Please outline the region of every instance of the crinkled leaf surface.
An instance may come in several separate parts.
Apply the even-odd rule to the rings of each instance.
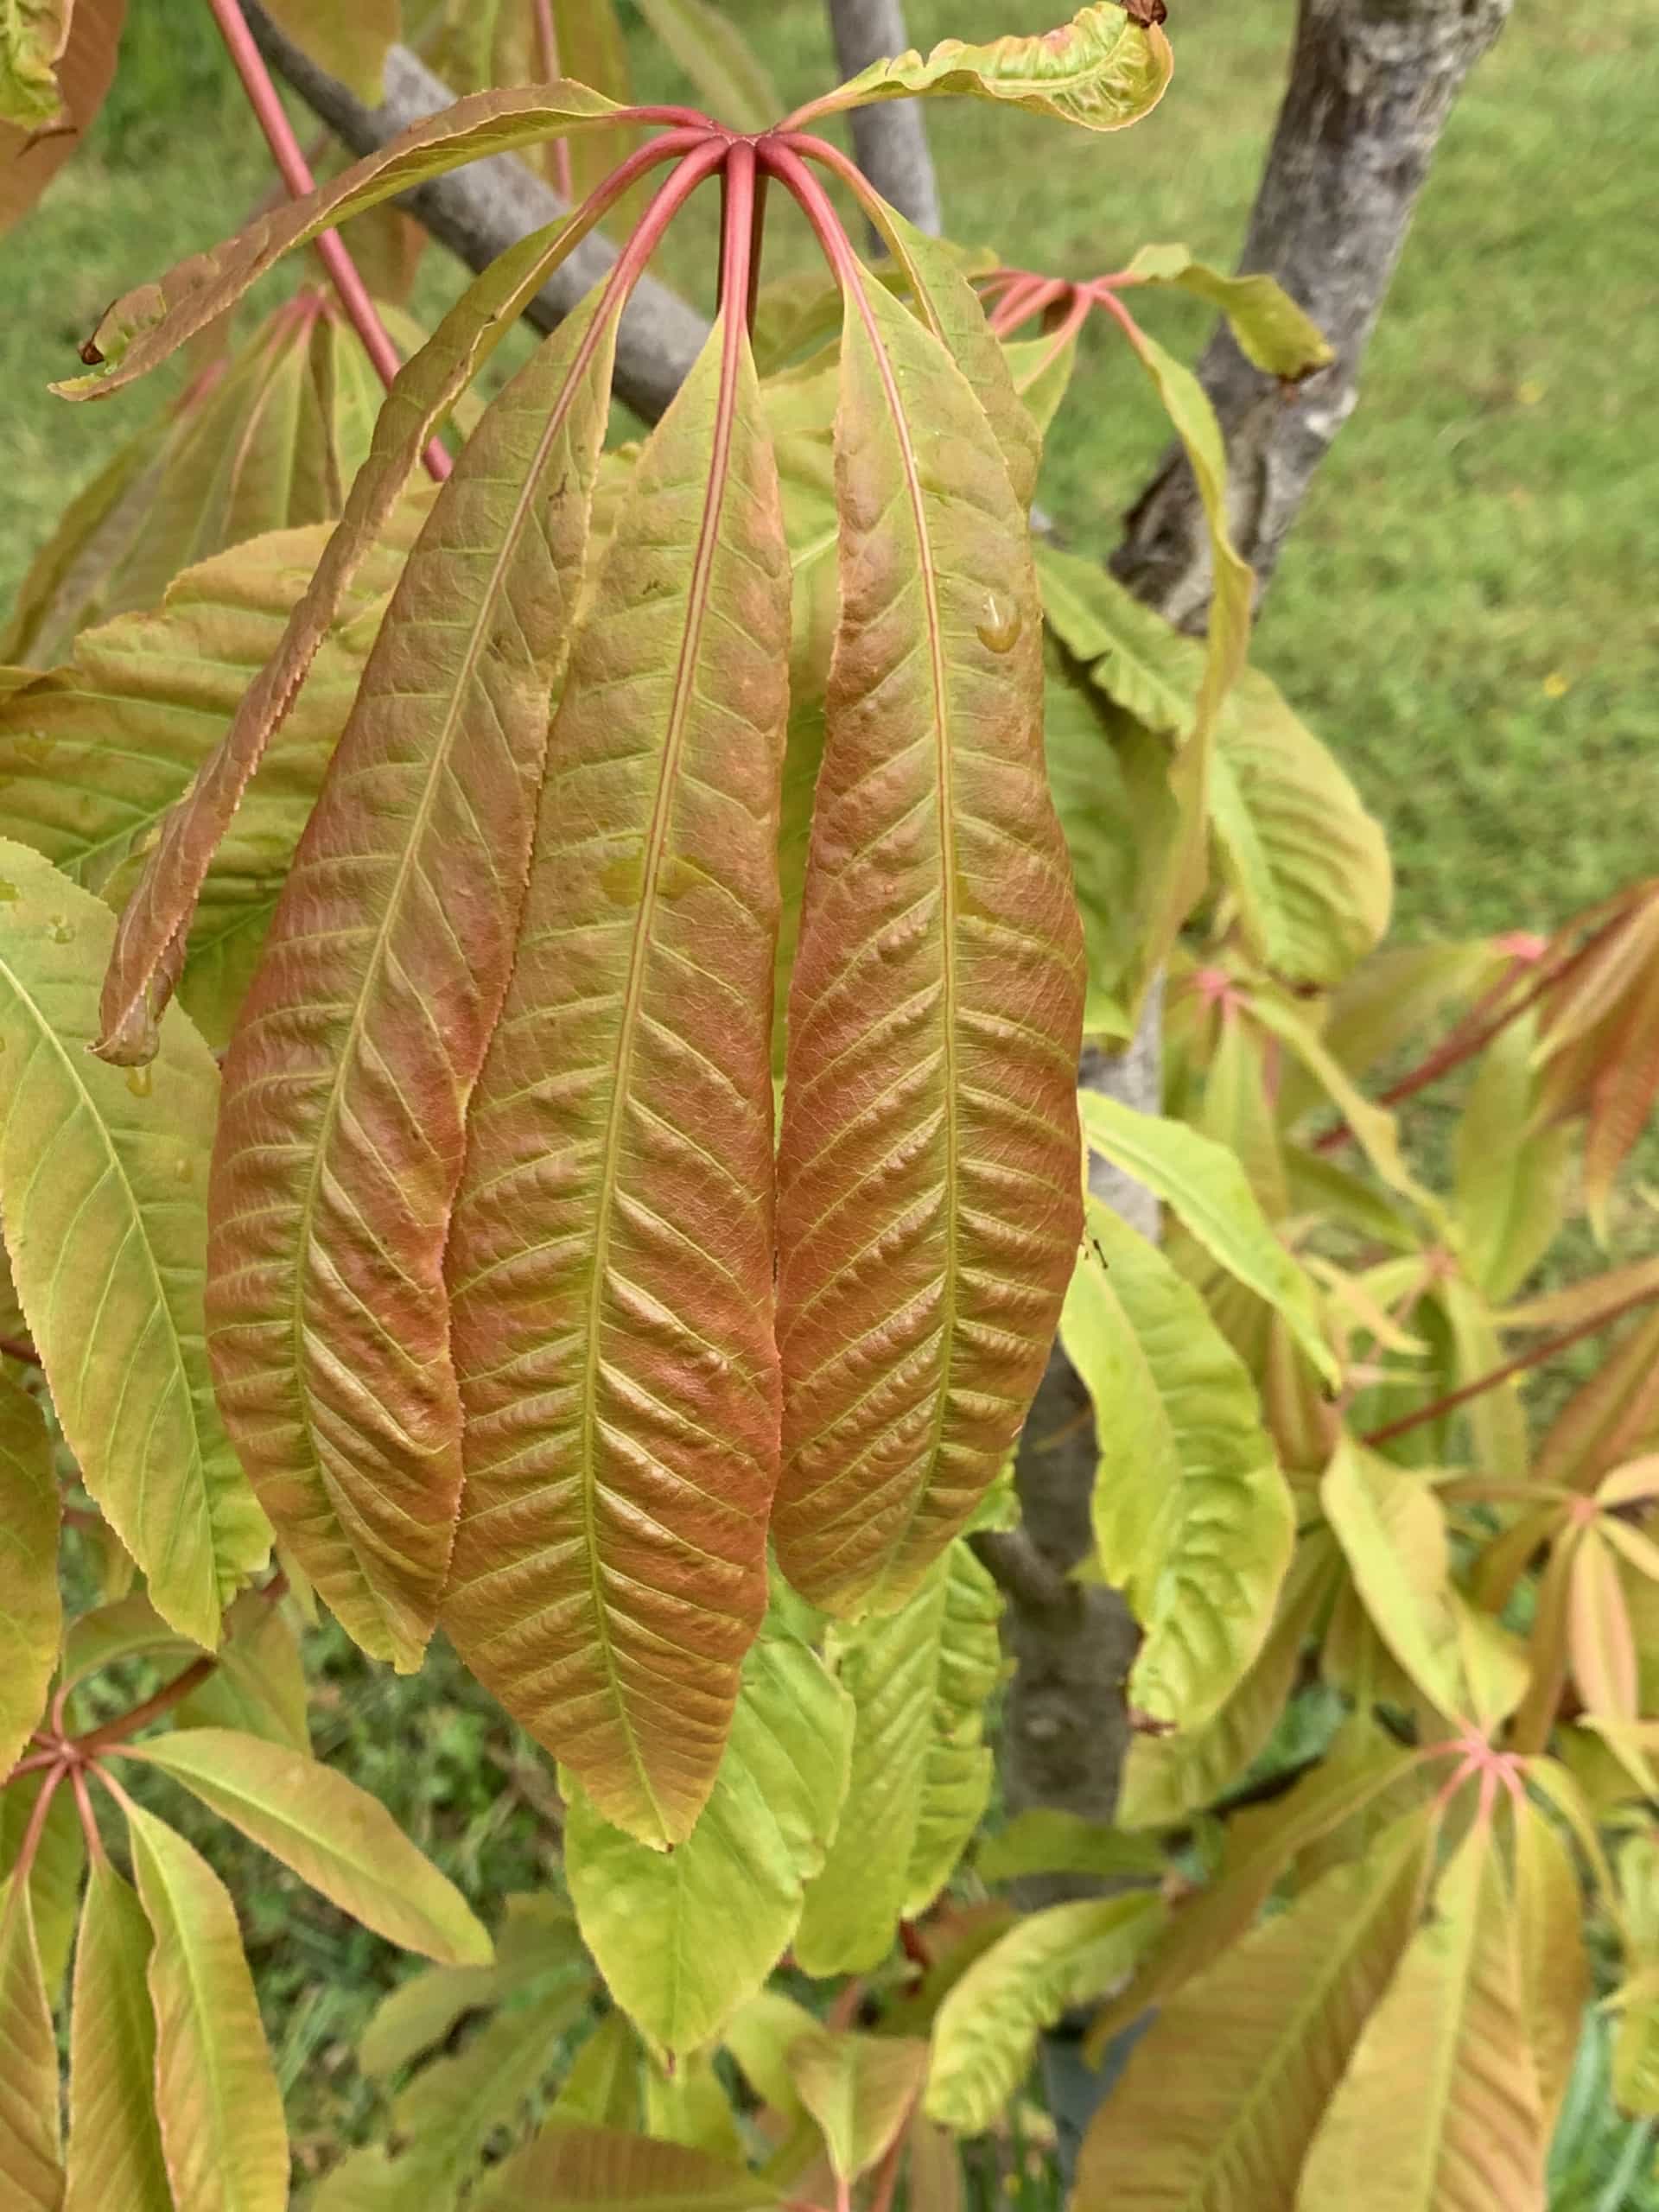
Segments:
[[[125,11],[125,0],[73,0],[67,14],[68,37],[51,68],[57,94],[71,127],[41,130],[41,120],[0,118],[0,232],[3,232],[32,207],[60,166],[81,145],[112,81]],[[10,0],[8,13],[15,16],[20,9],[35,12],[42,5],[50,12],[56,0]]]
[[[0,1773],[9,1773],[41,1716],[57,1659],[62,1622],[57,1567],[60,1502],[50,1438],[41,1404],[10,1373],[0,1372]]]
[[[1263,372],[1293,382],[1329,365],[1335,358],[1332,348],[1313,321],[1271,276],[1263,274],[1227,275],[1194,260],[1185,245],[1170,244],[1141,246],[1128,264],[1128,273],[1140,282],[1178,287],[1209,302],[1226,316],[1241,350]]]
[[[133,1805],[127,1812],[138,1892],[154,1937],[147,1974],[156,2031],[156,2095],[167,2170],[176,2203],[198,2212],[285,2212],[289,2196],[288,2143],[282,2103],[232,1902],[220,1880],[194,1847],[154,1816]]]
[[[996,1476],[1039,1378],[1077,1243],[1078,1192],[1074,1092],[1084,979],[1080,930],[1042,756],[1040,623],[1025,521],[992,426],[938,340],[862,275],[849,282],[836,435],[842,594],[794,976],[779,1169],[779,1326],[785,1367],[785,1468],[772,1529],[785,1574],[813,1603],[844,1612],[902,1604]]]
[[[1104,1996],[1125,1980],[1162,1926],[1164,1907],[1155,1890],[1143,1890],[1102,1899],[1087,1899],[1052,1906],[1028,1915],[975,1961],[948,1993],[934,2023],[932,2063],[925,2103],[929,2117],[960,2133],[977,2133],[990,2126],[1021,2084],[1032,2062],[1039,2032],[1073,2005]]]
[[[104,358],[90,374],[53,388],[71,399],[99,398],[142,376],[228,309],[263,274],[289,251],[357,213],[411,188],[426,178],[490,155],[510,153],[552,136],[602,129],[620,112],[612,102],[578,83],[481,92],[410,126],[393,141],[308,194],[263,213],[232,238],[181,263],[161,280],[136,289],[111,305],[89,342]]]
[[[353,1917],[393,1942],[446,1964],[487,1966],[493,1955],[490,1939],[453,1885],[418,1852],[378,1802],[345,1777],[290,1749],[232,1729],[183,1728],[128,1751],[168,1775]]]
[[[653,2045],[672,2053],[691,2050],[712,2038],[739,2005],[758,1990],[797,1930],[804,1884],[820,1870],[842,1812],[849,1769],[853,1708],[813,1653],[792,1638],[766,1633],[749,1652],[729,1740],[710,1796],[690,1838],[669,1852],[651,1850],[604,1820],[579,1783],[571,1788],[565,1869],[582,1932],[613,1994]]]
[[[108,909],[22,846],[0,845],[0,1032],[6,1089],[0,1128],[0,1201],[15,1280],[64,1433],[89,1490],[148,1578],[152,1604],[178,1631],[210,1648],[219,1641],[220,1607],[268,1554],[269,1531],[223,1431],[208,1380],[202,1309],[207,1152],[217,1109],[219,1075],[207,1048],[181,1013],[168,1019],[155,1068],[133,1080],[91,1057],[97,988],[112,933]]]
[[[71,2027],[67,2173],[63,2212],[174,2212],[156,2108],[156,2025],[145,1980],[153,1937],[136,1892],[105,1860],[93,1862],[77,1942]]]
[[[1474,1826],[1437,1886],[1432,1918],[1417,1936],[1363,2037],[1318,2139],[1299,2200],[1305,2212],[1350,2212],[1357,2175],[1363,2175],[1366,2212],[1543,2212],[1546,2148],[1538,2079],[1528,2037],[1512,1904],[1488,1821]]]
[[[239,695],[230,726],[202,763],[189,792],[171,814],[125,912],[104,996],[102,1052],[116,1060],[141,1061],[149,1055],[155,1018],[174,988],[204,879],[263,756],[287,719],[357,575],[380,539],[390,532],[410,474],[434,431],[569,245],[573,226],[562,223],[530,235],[501,257],[463,294],[426,346],[401,369],[376,420],[371,452],[353,483],[339,526],[286,609],[287,621],[255,680]]]
[[[810,1884],[793,1950],[804,1972],[817,1975],[873,1969],[887,1955],[899,1917],[925,1910],[948,1879],[984,1810],[990,1789],[992,1756],[983,1739],[984,1706],[1001,1671],[998,1592],[967,1545],[958,1541],[934,1567],[912,1598],[895,1614],[869,1617],[832,1640],[838,1679],[853,1700],[855,1715],[848,1812],[823,1872]]]
[[[1346,2063],[1410,1939],[1419,1915],[1434,1834],[1429,1819],[1413,1815],[1357,1864],[1332,1869],[1290,1909],[1236,1944],[1165,2006],[1130,2055],[1127,2071],[1097,2114],[1084,2141],[1073,2202],[1077,2212],[1251,2212],[1297,2203],[1296,2180]],[[1350,2169],[1349,2185],[1370,2170],[1363,2164]],[[1367,2183],[1357,2200],[1370,2208]]]
[[[1177,738],[1192,725],[1203,672],[1203,649],[1127,590],[1102,564],[1041,543],[1035,551],[1046,620],[1071,655],[1087,668],[1091,683],[1149,729]]]
[[[58,2212],[63,2190],[57,2048],[28,1886],[19,1887],[14,1877],[0,1891],[0,2178],[8,2207],[21,2212]]]
[[[1251,1379],[1194,1293],[1157,1249],[1091,1198],[1085,1244],[1061,1320],[1061,1338],[1093,1399],[1102,1458],[1094,1491],[1094,1522],[1100,1567],[1109,1582],[1125,1588],[1147,1633],[1130,1678],[1130,1700],[1157,1718],[1188,1728],[1203,1725],[1218,1708],[1262,1650],[1292,1549],[1294,1525],[1291,1498],[1262,1426]]]
[[[1100,131],[1122,128],[1147,113],[1166,90],[1173,67],[1168,43],[1160,28],[1139,24],[1111,0],[1098,0],[1079,10],[1070,23],[1038,36],[1008,35],[979,47],[950,38],[939,42],[925,58],[914,50],[874,64],[847,83],[798,113],[797,124],[878,101],[923,94],[965,95],[1013,103],[1032,112]]]
[[[461,1410],[441,1276],[465,1145],[467,1107],[508,983],[548,737],[550,701],[563,675],[582,575],[591,495],[607,416],[613,319],[592,302],[562,324],[493,402],[442,490],[394,593],[347,723],[290,871],[228,1056],[213,1170],[207,1313],[216,1382],[227,1423],[282,1539],[348,1630],[374,1655],[412,1668],[430,1634],[449,1560],[461,1484]]]
[[[777,1476],[779,1377],[772,1315],[771,1014],[778,908],[777,845],[789,639],[789,570],[776,479],[744,332],[721,323],[640,458],[574,656],[552,736],[513,978],[472,1106],[466,1168],[446,1259],[465,1418],[466,1489],[444,1619],[463,1655],[522,1721],[574,1770],[606,1815],[656,1843],[689,1834],[720,1761],[744,1654],[766,1609],[766,1514]]]
[[[31,132],[55,124],[63,117],[63,98],[57,79],[57,67],[70,36],[74,0],[0,0],[0,121]]]

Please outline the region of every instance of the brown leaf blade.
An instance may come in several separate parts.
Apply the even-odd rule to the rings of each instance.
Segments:
[[[170,815],[123,916],[103,995],[100,1054],[119,1064],[141,1064],[154,1053],[156,1023],[179,979],[192,920],[209,867],[264,753],[289,715],[357,573],[382,535],[410,473],[435,430],[572,240],[571,225],[563,224],[533,234],[499,259],[460,299],[429,341],[397,374],[378,419],[369,456],[353,483],[344,513],[273,654],[240,701],[230,727]]]
[[[79,146],[102,105],[112,79],[125,13],[125,0],[77,0],[68,18],[67,42],[53,65],[56,90],[67,119],[41,132],[39,122],[0,121],[0,232],[3,232],[29,210],[60,168]]]
[[[156,2026],[145,1982],[152,1937],[137,1896],[105,1859],[92,1865],[77,1945],[71,2029],[69,2128],[65,2212],[174,2212],[155,2103]]]
[[[269,1513],[320,1593],[366,1649],[410,1668],[429,1637],[449,1559],[461,1484],[461,1417],[442,1282],[443,1246],[464,1152],[466,1109],[508,981],[547,739],[549,705],[568,653],[607,401],[613,319],[597,298],[562,325],[491,406],[442,491],[402,577],[282,899],[228,1058],[214,1166],[207,1307],[220,1403]]]
[[[126,1808],[138,1892],[155,1940],[147,1972],[156,2033],[156,2096],[167,2170],[175,2202],[193,2212],[286,2212],[289,2159],[283,2107],[232,1906],[222,1883],[194,1847],[154,1816],[130,1804]]]
[[[1023,517],[990,425],[947,353],[881,288],[861,280],[849,288],[837,439],[842,603],[790,1008],[788,1065],[779,1160],[779,1338],[785,1372],[785,1469],[773,1523],[781,1566],[804,1596],[839,1611],[901,1603],[995,1477],[1041,1375],[1081,1229],[1074,1069],[1082,1020],[1083,955],[1068,860],[1045,779],[1039,610]]]
[[[766,1608],[765,1522],[777,1469],[779,1385],[772,1325],[771,1001],[779,893],[776,855],[789,636],[789,567],[775,471],[745,334],[721,324],[640,460],[578,645],[553,734],[514,979],[477,1092],[447,1267],[466,1420],[466,1491],[444,1619],[463,1655],[528,1728],[575,1770],[608,1819],[649,1840],[684,1838],[709,1791],[730,1720],[741,1662]]]

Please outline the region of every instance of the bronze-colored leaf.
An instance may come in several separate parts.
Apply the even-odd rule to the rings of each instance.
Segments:
[[[745,334],[722,321],[640,459],[574,658],[553,733],[514,977],[472,1108],[467,1165],[446,1262],[465,1413],[466,1491],[444,1619],[462,1653],[527,1727],[575,1770],[607,1819],[650,1841],[686,1837],[711,1786],[737,1693],[739,1669],[766,1607],[765,1522],[778,1465],[778,1367],[772,1326],[771,1002],[778,904],[777,843],[789,640],[789,569],[777,480]]]
[[[1080,1214],[1075,1077],[1084,966],[1069,864],[1046,780],[1042,747],[1041,619],[1024,518],[990,423],[940,341],[860,271],[849,276],[837,439],[842,601],[795,969],[779,1162],[779,1337],[785,1373],[785,1470],[773,1524],[781,1566],[804,1596],[841,1611],[902,1604],[995,1478],[1039,1379],[1077,1249]]]
[[[77,0],[68,17],[67,42],[54,62],[52,73],[65,116],[57,124],[0,119],[0,233],[8,229],[31,207],[60,167],[80,146],[105,99],[114,73],[125,12],[125,0]]]

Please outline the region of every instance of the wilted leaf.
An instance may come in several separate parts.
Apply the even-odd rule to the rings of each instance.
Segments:
[[[352,0],[352,5],[341,7],[337,0],[268,0],[267,11],[277,26],[327,73],[341,80],[362,100],[373,107],[383,99],[385,64],[389,49],[403,35],[403,0]]]
[[[71,2024],[67,2178],[64,2212],[174,2212],[156,2108],[156,2024],[145,1982],[152,1936],[137,1895],[105,1860],[93,1861],[78,1937]]]
[[[1079,2162],[1075,2212],[1258,2212],[1297,2202],[1296,2180],[1347,2061],[1409,1941],[1420,1913],[1435,1834],[1433,1822],[1420,1813],[1409,1816],[1360,1863],[1332,1869],[1288,1910],[1249,1935],[1160,2010],[1090,2129]],[[1354,2180],[1370,2171],[1363,2164],[1349,2169],[1350,2205]],[[1371,2212],[1369,2180],[1359,2200]]]
[[[54,15],[67,20],[67,41],[51,57],[51,90],[40,89],[36,99],[50,98],[67,116],[54,126],[48,117],[18,115],[0,119],[0,233],[8,229],[31,207],[62,164],[79,148],[101,106],[113,76],[125,11],[123,0],[44,0],[46,24],[50,27]],[[15,32],[20,6],[36,16],[41,0],[8,0],[6,12]]]
[[[267,1554],[270,1535],[224,1434],[213,1399],[203,1341],[202,1299],[207,1156],[217,1109],[218,1075],[208,1051],[181,1014],[170,1018],[154,1071],[133,1081],[90,1057],[97,988],[113,926],[107,909],[22,846],[0,842],[5,902],[0,906],[0,1040],[6,1047],[7,1092],[0,1129],[0,1197],[15,1279],[67,1440],[99,1505],[147,1575],[151,1601],[175,1629],[210,1649],[219,1641],[220,1606]]]
[[[1242,352],[1264,373],[1294,382],[1330,364],[1336,356],[1319,328],[1272,276],[1263,274],[1228,276],[1194,260],[1185,245],[1143,245],[1128,264],[1128,276],[1138,282],[1177,287],[1201,297],[1225,315]]]
[[[1312,1364],[1334,1388],[1341,1372],[1321,1332],[1319,1297],[1311,1280],[1268,1224],[1236,1158],[1226,1148],[1175,1120],[1137,1111],[1091,1090],[1079,1099],[1088,1145],[1166,1204],[1222,1268],[1283,1315]]]
[[[1075,1069],[1082,1009],[1082,948],[1064,845],[1047,791],[1041,753],[1040,627],[1026,526],[991,425],[939,340],[863,275],[849,275],[836,441],[842,494],[842,602],[789,1016],[789,1047],[779,1166],[779,1332],[785,1368],[785,1471],[772,1527],[784,1573],[812,1603],[848,1613],[903,1603],[999,1471],[1042,1370],[1076,1242]],[[948,469],[921,457],[949,450]]]
[[[167,2170],[176,2203],[202,2212],[286,2212],[289,2177],[288,2143],[281,2101],[231,1899],[216,1875],[191,1845],[142,1808],[129,1806],[127,1812],[138,1892],[155,1940],[147,1970],[156,2033],[156,2096]]]
[[[60,1506],[50,1438],[40,1402],[19,1383],[0,1372],[0,1774],[9,1774],[41,1714],[57,1659],[62,1624],[56,1561]]]
[[[551,137],[605,128],[626,112],[584,86],[567,81],[555,86],[480,92],[412,125],[392,142],[301,199],[285,201],[258,217],[233,238],[181,262],[159,282],[139,287],[115,302],[102,318],[87,347],[101,359],[91,374],[53,387],[62,396],[77,401],[103,397],[145,374],[229,308],[263,274],[289,251],[358,213],[410,189],[425,179],[490,155],[510,153]]]
[[[1294,714],[1274,684],[1257,670],[1240,671],[1220,712],[1211,772],[1210,812],[1224,875],[1236,900],[1243,931],[1252,948],[1276,975],[1294,984],[1332,986],[1376,945],[1387,927],[1392,900],[1392,871],[1383,832],[1332,755]]]
[[[989,2126],[1020,2088],[1030,2066],[1039,2031],[1074,2005],[1107,1995],[1127,1977],[1163,1925],[1163,1908],[1156,1891],[1141,1891],[1102,1899],[1087,1899],[1048,1907],[1027,1916],[969,1966],[944,2000],[934,2025],[932,2063],[925,2098],[928,2117],[959,2133],[977,2133]]]
[[[1135,122],[1155,105],[1167,86],[1173,65],[1167,41],[1156,25],[1144,27],[1109,0],[1080,9],[1069,25],[1035,37],[1006,36],[981,47],[947,38],[924,58],[915,50],[875,63],[832,92],[798,111],[790,120],[794,127],[873,102],[920,94],[964,95],[1003,101],[1096,131],[1115,130]]]
[[[493,1955],[490,1940],[456,1890],[421,1855],[378,1802],[343,1776],[302,1755],[254,1736],[217,1728],[192,1728],[124,1747],[125,1754],[162,1770],[364,1925],[404,1948],[452,1965],[486,1965]]]
[[[1352,2212],[1356,2176],[1362,2176],[1367,2212],[1543,2212],[1545,2137],[1537,2075],[1528,2037],[1512,1906],[1486,1821],[1471,1830],[1437,1887],[1433,1916],[1412,1942],[1335,2098],[1306,2171],[1300,2202],[1304,2212]]]
[[[1201,1726],[1226,1698],[1260,1651],[1292,1549],[1294,1524],[1289,1494],[1264,1433],[1249,1375],[1218,1332],[1198,1297],[1155,1249],[1097,1202],[1089,1201],[1086,1243],[1061,1319],[1061,1339],[1092,1397],[1103,1451],[1092,1501],[1098,1560],[1107,1580],[1125,1589],[1146,1633],[1128,1683],[1130,1701],[1159,1719],[1187,1727]]]
[[[780,2203],[777,2190],[760,2179],[684,2146],[610,2131],[554,2125],[505,2163],[478,2199],[478,2212],[578,2212],[578,2208],[604,2206],[607,2212],[762,2212]]]
[[[837,1675],[855,1710],[849,1810],[823,1871],[809,1886],[794,1952],[804,1972],[819,1976],[877,1967],[893,1946],[898,1918],[924,1911],[944,1885],[984,1810],[991,1786],[992,1757],[983,1740],[984,1707],[1001,1671],[996,1586],[965,1545],[957,1541],[935,1566],[916,1593],[897,1614],[871,1618],[833,1641]]]
[[[264,956],[230,1047],[214,1159],[207,1303],[216,1382],[226,1421],[279,1535],[347,1630],[373,1655],[412,1669],[430,1634],[450,1557],[461,1485],[461,1411],[442,1283],[445,1243],[465,1149],[467,1106],[508,985],[548,739],[550,702],[562,679],[582,580],[592,489],[606,423],[614,315],[598,295],[561,325],[493,403],[441,493],[401,577],[273,921]]]
[[[12,1878],[0,1890],[0,2182],[4,2184],[8,2212],[58,2212],[63,2190],[57,2048],[36,1937],[29,1890]]]
[[[466,1490],[443,1618],[462,1654],[523,1722],[581,1777],[600,1812],[657,1844],[686,1837],[714,1781],[747,1646],[766,1608],[766,1514],[778,1469],[778,1357],[772,1326],[771,1006],[778,896],[776,853],[789,632],[788,563],[773,468],[742,324],[720,324],[639,461],[573,660],[554,729],[512,981],[472,1106],[465,1175],[445,1257],[466,1421]]]
[[[790,1638],[767,1633],[753,1646],[713,1791],[689,1838],[669,1853],[650,1849],[605,1821],[578,1784],[572,1789],[566,1835],[566,1872],[582,1930],[609,1987],[651,2044],[671,2053],[692,2050],[713,2038],[736,2007],[758,1989],[793,1936],[800,1916],[804,1885],[821,1869],[842,1808],[850,1751],[852,1707],[810,1650]]]

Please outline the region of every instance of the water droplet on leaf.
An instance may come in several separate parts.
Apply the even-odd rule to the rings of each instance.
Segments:
[[[983,617],[976,626],[976,633],[981,642],[991,651],[1000,654],[1010,652],[1020,635],[1022,619],[1018,607],[991,591],[985,594]]]

